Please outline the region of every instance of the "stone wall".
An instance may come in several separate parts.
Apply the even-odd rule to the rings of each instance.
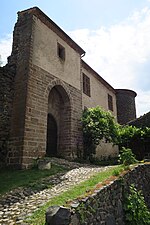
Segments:
[[[12,108],[12,104],[14,91],[13,87],[14,81],[14,72],[10,67],[6,66],[4,67],[0,67],[0,109],[0,167],[4,165],[6,163],[6,159],[8,147],[8,141],[10,133],[10,127]]]
[[[125,225],[124,219],[123,204],[124,198],[124,194],[128,192],[130,184],[135,184],[137,189],[142,191],[144,195],[147,206],[150,208],[150,191],[149,193],[150,187],[150,164],[144,165],[140,165],[136,167],[126,174],[119,179],[115,180],[99,189],[96,189],[93,194],[88,197],[84,199],[74,201],[71,205],[72,207],[71,209],[63,208],[56,208],[50,207],[47,211],[46,215],[47,223],[53,225],[53,224],[57,225],[58,217],[62,219],[59,221],[59,225],[70,225],[68,224],[77,225],[83,224],[86,225]],[[50,216],[52,211],[54,212],[54,210],[57,212],[52,216]],[[61,216],[66,214],[67,218],[66,218]]]
[[[52,26],[50,22],[46,26],[42,19],[39,15],[33,17],[34,23],[34,29],[33,33],[34,37],[33,42],[33,64],[37,66],[50,73],[55,75],[55,77],[59,78],[74,87],[80,90],[81,89],[80,85],[80,54],[71,47],[68,45],[67,40],[64,41],[57,33],[57,31],[54,32],[50,26]],[[64,47],[65,53],[65,60],[63,60],[57,56],[57,47],[58,43],[62,46]]]
[[[138,118],[134,120],[129,122],[129,125],[135,126],[141,128],[150,127],[150,112],[147,113],[142,116],[141,116]]]
[[[48,102],[49,98],[55,89],[59,92],[61,101],[65,103],[61,105],[60,113],[58,109],[57,112],[61,118],[60,126],[58,122],[59,130],[61,131],[58,138],[61,145],[58,150],[59,150],[59,155],[68,158],[72,158],[75,152],[73,151],[77,149],[77,145],[82,146],[82,134],[80,120],[82,111],[81,98],[81,92],[72,86],[61,80],[44,70],[32,64],[30,67],[29,75],[27,99],[26,108],[25,133],[25,137],[24,138],[25,142],[24,149],[24,163],[26,164],[30,163],[30,159],[34,157],[45,155],[46,151],[46,142],[47,120],[47,114],[51,112],[57,118],[56,113],[55,104],[51,105],[49,110]]]
[[[98,74],[88,65],[82,60],[82,73],[83,73],[90,78],[90,96],[87,95],[83,93],[82,96],[83,108],[84,110],[84,107],[88,108],[92,107],[101,106],[104,110],[108,111],[109,110],[108,103],[108,94],[112,96],[112,99],[113,111],[111,111],[112,115],[116,118],[117,121],[117,115],[116,98],[115,89],[112,87]]]
[[[12,53],[10,57],[9,58],[9,65],[14,65],[16,70],[15,74],[14,85],[14,94],[12,112],[11,127],[10,132],[9,149],[10,149],[7,160],[7,164],[12,166],[15,167],[21,167],[23,154],[24,144],[24,134],[25,114],[26,110],[27,90],[28,78],[29,64],[31,52],[32,35],[32,16],[28,14],[27,14],[23,16],[19,13],[18,14],[18,18],[13,34],[13,44]]]
[[[33,18],[32,10],[30,11],[18,12],[18,19],[14,29],[13,46],[12,53],[9,59],[9,64],[17,66],[16,67],[14,86],[14,96],[12,112],[8,158],[7,163],[12,166],[17,167],[26,168],[32,165],[33,159],[44,156],[46,153],[46,144],[48,104],[49,95],[53,88],[57,88],[62,98],[65,103],[63,108],[60,113],[63,118],[60,125],[63,129],[60,136],[61,149],[59,147],[59,155],[68,158],[73,158],[77,149],[82,147],[82,134],[80,121],[82,110],[82,101],[81,90],[68,83],[63,81],[63,79],[56,78],[55,74],[45,70],[34,64],[34,58],[33,54],[34,50],[35,29],[36,27]],[[78,69],[79,83],[80,81],[80,69]],[[80,67],[80,58],[78,53],[78,63]],[[67,106],[67,97],[69,99],[69,103]],[[67,76],[70,76],[69,71]]]

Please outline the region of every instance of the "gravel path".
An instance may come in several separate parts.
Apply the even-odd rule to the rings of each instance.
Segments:
[[[66,191],[75,185],[76,185],[87,179],[88,179],[94,174],[101,171],[108,169],[108,165],[107,167],[99,167],[88,165],[83,165],[76,163],[65,161],[67,160],[53,158],[52,162],[56,164],[60,164],[70,169],[67,173],[63,174],[59,174],[49,177],[50,183],[54,184],[53,185],[52,188],[43,190],[38,192],[37,191],[33,191],[30,189],[25,189],[19,188],[16,190],[10,192],[6,195],[2,196],[0,200],[0,225],[6,225],[25,224],[23,222],[26,217],[31,215],[36,210],[41,206],[45,204],[51,198],[58,195],[63,192]]]

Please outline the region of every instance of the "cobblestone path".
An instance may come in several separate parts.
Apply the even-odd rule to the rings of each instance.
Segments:
[[[53,158],[52,163],[59,164],[68,168],[69,168],[69,171],[64,174],[60,174],[54,175],[50,177],[49,178],[50,183],[53,184],[52,188],[43,190],[38,192],[39,191],[33,191],[30,189],[25,189],[19,188],[16,190],[12,191],[5,195],[1,197],[0,202],[0,225],[13,225],[18,224],[22,225],[26,223],[22,223],[26,217],[32,215],[32,213],[47,202],[51,198],[58,195],[63,192],[66,191],[75,185],[76,185],[87,179],[88,179],[94,174],[98,172],[106,170],[109,167],[99,167],[88,165],[83,165],[76,163],[69,162],[65,160],[61,159],[57,159]]]

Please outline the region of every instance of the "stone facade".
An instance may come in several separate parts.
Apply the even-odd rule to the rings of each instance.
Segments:
[[[82,132],[80,119],[82,114],[82,110],[86,107],[94,107],[99,105],[106,110],[110,110],[117,119],[116,90],[109,84],[87,64],[81,59],[86,52],[79,46],[60,28],[38,8],[35,7],[18,13],[18,19],[14,29],[12,53],[8,60],[8,64],[3,68],[0,69],[1,81],[6,88],[1,88],[0,102],[6,102],[9,107],[7,116],[5,110],[1,110],[0,122],[2,125],[0,129],[1,142],[6,141],[8,146],[6,159],[8,165],[12,165],[16,167],[26,168],[32,165],[33,159],[47,155],[50,156],[59,156],[72,159],[82,152]],[[117,154],[117,148],[105,144],[97,149],[97,156],[107,156]],[[84,89],[88,85],[90,95],[84,94]],[[89,83],[87,84],[83,82],[83,75],[84,73]],[[111,110],[108,103],[108,97],[110,97],[111,103]],[[10,134],[7,138],[4,132]],[[10,87],[11,91],[5,94]],[[6,129],[4,127],[7,123],[9,124]]]
[[[94,107],[98,105],[99,105],[104,109],[108,111],[109,110],[108,103],[108,94],[112,96],[113,111],[112,109],[111,112],[112,114],[116,119],[117,122],[117,112],[116,97],[116,93],[113,87],[109,84],[98,74],[87,64],[82,60],[82,72],[87,75],[90,79],[91,86],[90,87],[90,96],[87,95],[83,93],[82,96],[82,107],[83,109],[86,108]],[[115,157],[118,153],[118,147],[113,145],[112,143],[105,143],[105,141],[101,141],[100,145],[97,146],[96,151],[96,157],[100,158],[101,159],[109,157],[107,156]]]
[[[78,200],[74,200],[70,205],[70,207],[66,208],[55,206],[49,208],[46,213],[46,218],[47,224],[51,224],[51,225],[55,224],[64,225],[82,225],[80,224],[87,225],[125,225],[123,205],[124,199],[124,194],[129,193],[129,185],[134,184],[137,189],[142,191],[147,206],[150,210],[150,192],[149,194],[150,185],[149,181],[150,177],[150,164],[144,165],[140,165],[136,167],[126,174],[120,177],[122,179],[117,179],[102,187],[95,190],[94,193],[85,198]]]

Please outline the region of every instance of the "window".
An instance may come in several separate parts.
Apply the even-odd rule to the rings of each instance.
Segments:
[[[65,48],[61,45],[58,43],[57,44],[57,54],[60,59],[64,61],[65,59]]]
[[[111,95],[109,93],[108,96],[108,109],[112,111],[113,111],[113,99]]]
[[[83,93],[89,96],[91,96],[90,93],[90,78],[88,77],[83,73]]]

